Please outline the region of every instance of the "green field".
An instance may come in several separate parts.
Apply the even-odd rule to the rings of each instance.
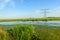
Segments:
[[[0,22],[6,22],[17,21],[59,21],[60,19],[60,17],[49,17],[45,18],[24,18],[12,19],[0,19]]]
[[[50,27],[37,25],[29,25],[23,24],[20,24],[16,25],[0,25],[0,40],[60,40],[60,27],[55,27],[57,26],[53,27],[54,26]]]

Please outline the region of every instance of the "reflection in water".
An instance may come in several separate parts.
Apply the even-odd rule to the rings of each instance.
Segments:
[[[9,25],[20,24],[29,24],[40,25],[45,25],[45,21],[27,21],[25,22],[21,21],[19,22],[0,22],[0,25]],[[47,21],[46,24],[48,26],[60,26],[60,21]]]

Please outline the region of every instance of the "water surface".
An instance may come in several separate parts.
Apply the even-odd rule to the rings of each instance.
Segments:
[[[27,24],[38,25],[42,25],[53,26],[60,26],[60,21],[46,21],[48,22],[42,21],[24,21],[26,22],[22,21],[18,21],[20,22],[0,22],[0,25],[9,25],[20,24]]]

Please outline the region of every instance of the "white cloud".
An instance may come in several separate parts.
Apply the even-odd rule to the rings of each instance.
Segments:
[[[7,7],[8,2],[13,8],[15,8],[15,4],[14,0],[0,0],[0,9],[3,9],[6,5]],[[25,0],[20,0],[20,3],[23,3],[24,1]],[[15,0],[17,1],[19,0]]]
[[[5,5],[1,4],[0,5],[0,9],[3,9]]]
[[[4,2],[9,2],[13,0],[11,0],[4,0]]]
[[[43,17],[44,17],[44,12],[43,14],[41,10],[33,10],[35,11],[31,12],[32,13],[28,15],[31,17],[36,18],[40,17],[38,18]]]
[[[11,2],[11,5],[14,9],[15,7],[15,3],[13,2]]]
[[[0,9],[3,9],[6,5],[7,7],[7,5],[9,2],[14,9],[15,7],[15,5],[14,0],[0,0]]]
[[[60,17],[60,7],[56,7],[58,8],[51,9],[47,11],[49,13],[46,13],[46,17]],[[44,11],[42,10],[34,10],[36,11],[32,12],[31,17],[44,17]]]
[[[14,13],[13,15],[13,12],[11,16],[11,14],[5,14],[1,13],[0,15],[0,19],[12,18],[18,18],[19,15]]]
[[[58,7],[53,9],[52,9],[50,13],[49,12],[48,17],[60,17],[60,7]]]

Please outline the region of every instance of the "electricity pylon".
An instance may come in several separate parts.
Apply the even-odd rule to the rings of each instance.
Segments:
[[[44,14],[44,18],[46,18],[47,17],[48,9],[44,8],[45,9],[40,9],[42,10]]]
[[[43,10],[45,20],[44,21],[46,22],[44,23],[46,27],[47,25],[47,17],[48,9],[45,8],[40,10]]]

